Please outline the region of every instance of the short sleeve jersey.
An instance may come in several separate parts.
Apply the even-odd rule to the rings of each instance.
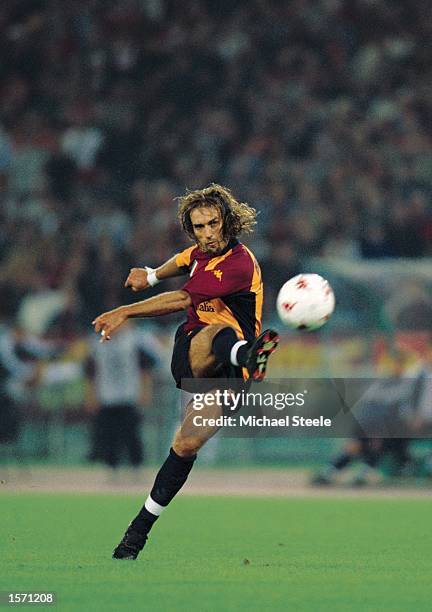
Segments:
[[[178,254],[176,258],[177,266],[189,271],[189,279],[182,288],[190,294],[192,305],[188,308],[187,319],[183,328],[187,333],[196,328],[216,323],[231,325],[237,332],[239,337],[249,341],[259,335],[261,328],[263,289],[261,273],[258,263],[250,250],[237,240],[232,239],[219,256],[214,256],[203,252],[196,246],[191,247]]]

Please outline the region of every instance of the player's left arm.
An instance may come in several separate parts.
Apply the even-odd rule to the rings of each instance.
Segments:
[[[154,270],[148,267],[142,268],[132,268],[125,282],[125,288],[130,287],[134,292],[141,291],[160,281],[178,276],[184,275],[186,271],[178,265],[177,261],[178,255],[176,255]],[[153,282],[150,282],[149,275],[154,274]]]
[[[180,290],[163,293],[133,304],[125,305],[99,315],[92,323],[96,332],[101,333],[102,337],[101,341],[110,340],[111,334],[115,332],[124,323],[131,318],[143,318],[157,316],[161,316],[185,310],[193,304],[190,295],[186,291]]]

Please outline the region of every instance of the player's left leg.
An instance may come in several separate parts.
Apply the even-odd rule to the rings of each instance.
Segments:
[[[218,426],[198,427],[194,425],[193,418],[196,414],[191,401],[186,410],[186,415],[180,428],[176,433],[168,456],[157,475],[150,493],[143,507],[130,525],[121,541],[113,553],[113,558],[135,560],[147,541],[149,532],[160,515],[184,485],[192,468],[200,448],[219,430]],[[199,414],[204,418],[216,418],[222,414],[222,407],[216,403],[211,406],[206,406]]]

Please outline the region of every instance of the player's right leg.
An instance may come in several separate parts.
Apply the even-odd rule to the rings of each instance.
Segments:
[[[265,377],[268,359],[276,348],[279,341],[279,337],[276,331],[270,329],[264,330],[252,343],[238,337],[237,333],[231,326],[220,324],[213,324],[205,327],[193,337],[190,344],[189,357],[190,365],[194,378],[214,377],[218,376],[218,368],[222,366],[246,368],[251,379],[260,383]]]

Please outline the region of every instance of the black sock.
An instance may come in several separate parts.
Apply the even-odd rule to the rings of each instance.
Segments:
[[[360,458],[368,467],[373,468],[377,466],[380,456],[380,445],[376,446],[377,443],[372,440],[368,439],[361,439],[361,451]]]
[[[232,348],[239,340],[233,328],[227,327],[220,330],[214,337],[212,343],[212,352],[220,363],[227,364],[231,364],[231,352]],[[237,352],[237,361],[240,366],[244,366],[246,364],[248,348],[248,344],[241,345]]]
[[[332,463],[332,466],[337,470],[341,470],[347,466],[352,460],[352,456],[347,453],[343,453],[337,457],[336,458]]]
[[[157,475],[152,489],[150,494],[151,500],[160,506],[166,507],[182,487],[186,481],[196,459],[196,455],[189,457],[181,457],[171,448],[168,456]],[[144,505],[135,519],[132,521],[131,526],[144,533],[148,533],[152,526],[159,516],[149,511]]]
[[[364,452],[364,456],[363,456],[365,464],[371,468],[376,468],[379,458],[379,454],[376,452],[369,450],[365,451]]]

